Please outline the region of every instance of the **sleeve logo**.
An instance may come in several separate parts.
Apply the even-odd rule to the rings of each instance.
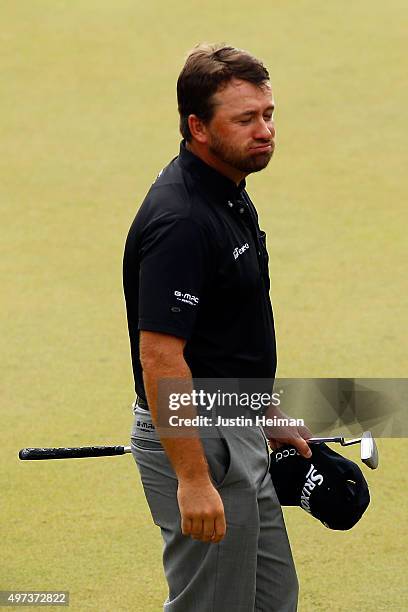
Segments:
[[[198,305],[199,301],[199,298],[195,296],[188,293],[184,293],[176,290],[174,291],[174,295],[176,298],[176,300],[194,306]]]

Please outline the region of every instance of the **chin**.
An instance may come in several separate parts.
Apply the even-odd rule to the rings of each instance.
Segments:
[[[273,151],[270,152],[258,154],[249,161],[248,165],[248,169],[251,168],[250,172],[255,172],[260,171],[267,167],[273,155]]]

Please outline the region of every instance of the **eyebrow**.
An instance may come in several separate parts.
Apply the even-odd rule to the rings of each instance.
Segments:
[[[238,119],[244,117],[250,117],[255,115],[259,112],[255,110],[247,110],[233,117],[233,119]],[[273,105],[268,106],[264,111],[265,112],[271,111],[272,113],[275,109],[275,105],[271,104]]]

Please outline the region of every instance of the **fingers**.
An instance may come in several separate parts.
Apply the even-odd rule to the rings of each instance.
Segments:
[[[184,518],[182,515],[181,522],[181,530],[183,535],[192,537],[194,539],[198,539],[198,540],[202,538],[203,531],[202,526],[202,521],[197,520],[193,520],[189,518]]]
[[[267,435],[270,447],[275,451],[285,444],[289,444],[295,447],[301,456],[308,459],[312,456],[312,452],[306,441],[313,435],[306,426],[298,426],[300,427],[277,428],[274,430],[271,429],[267,431]]]
[[[213,541],[213,537],[215,533],[215,523],[214,519],[207,519],[203,521],[202,540],[203,541],[208,542]]]
[[[189,536],[193,539],[205,542],[217,543],[222,540],[226,533],[226,522],[224,512],[222,515],[218,516],[214,519],[210,518],[203,520],[199,518],[191,519],[182,517],[181,526],[182,534],[185,536]]]
[[[183,531],[183,535],[191,535],[192,539],[193,539],[205,542],[218,543],[223,539],[226,533],[226,523],[224,514],[223,514],[215,519],[197,520],[192,521],[192,525],[191,532],[188,534]]]
[[[301,437],[295,437],[291,440],[291,444],[298,450],[299,454],[305,458],[309,459],[312,456],[312,452],[309,446],[306,441]]]
[[[299,436],[293,436],[284,439],[278,442],[277,440],[269,440],[269,444],[274,452],[286,444],[289,444],[295,447],[301,456],[308,459],[312,456],[312,452],[310,448],[305,439]]]
[[[215,530],[213,536],[212,541],[216,543],[222,540],[226,533],[226,525],[225,516],[223,512],[222,515],[216,518],[215,523]]]
[[[306,439],[306,440],[313,436],[312,433],[307,426],[299,426],[298,429],[298,431],[302,438]]]
[[[191,536],[193,539],[197,539],[201,540],[203,535],[203,521],[202,519],[197,517],[192,520]]]
[[[192,521],[192,528],[191,535],[192,539],[208,542],[211,541],[215,530],[214,525],[214,519],[208,519],[200,520],[202,519],[197,519]]]
[[[192,519],[181,516],[181,526],[182,534],[186,536],[190,535],[192,531]]]

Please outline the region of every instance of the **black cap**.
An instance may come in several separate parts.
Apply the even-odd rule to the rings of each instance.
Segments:
[[[338,530],[347,530],[351,528],[358,522],[368,506],[370,501],[370,497],[367,483],[358,465],[334,451],[324,443],[311,443],[312,457],[308,459],[301,456],[293,446],[285,445],[275,451],[271,455],[270,472],[279,501],[284,506],[299,506],[318,519],[328,528]]]

